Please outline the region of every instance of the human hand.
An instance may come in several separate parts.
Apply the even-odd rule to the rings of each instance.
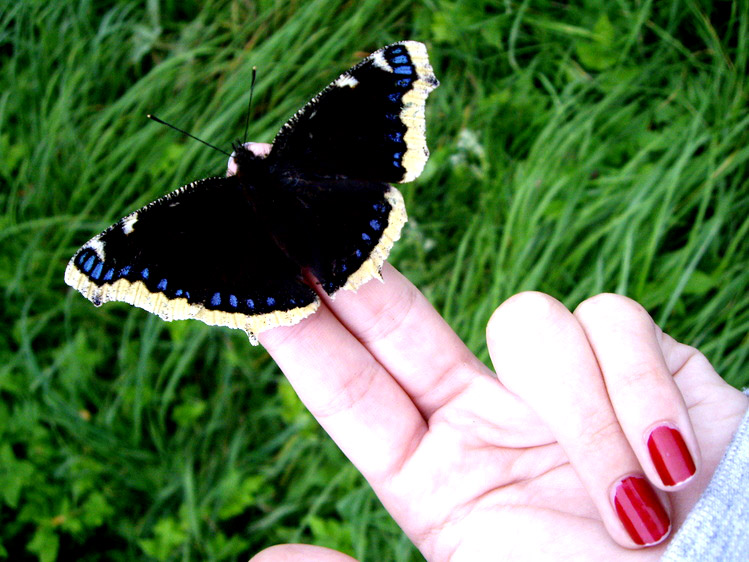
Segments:
[[[723,382],[700,353],[662,333],[639,304],[618,295],[600,295],[583,303],[573,314],[552,298],[535,292],[517,295],[501,305],[486,329],[489,347],[499,381],[466,347],[414,286],[387,263],[383,270],[384,284],[369,282],[355,294],[341,291],[334,302],[321,292],[323,303],[317,313],[299,324],[262,333],[260,339],[318,421],[365,476],[389,512],[428,560],[462,560],[558,558],[600,559],[604,556],[654,558],[661,556],[664,544],[643,550],[632,549],[666,538],[669,528],[668,515],[649,523],[630,510],[630,533],[616,513],[612,499],[618,481],[642,473],[657,488],[654,508],[662,504],[677,528],[705,488],[747,406],[747,397]],[[647,450],[649,432],[665,424],[679,429],[694,460],[696,474],[686,482],[665,487]],[[348,556],[324,548],[300,545],[281,545],[259,553],[253,560],[351,560]],[[677,479],[690,471],[676,471]]]

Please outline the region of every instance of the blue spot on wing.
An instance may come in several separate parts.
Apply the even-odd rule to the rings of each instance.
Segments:
[[[210,301],[212,306],[220,306],[221,302],[221,296],[219,292],[217,292],[211,297],[211,301]]]
[[[103,268],[103,264],[102,262],[98,262],[95,267],[93,271],[90,275],[91,278],[97,280],[99,279],[102,273]]]
[[[159,283],[157,287],[157,289],[161,291],[165,291],[167,287],[167,279],[163,278]]]
[[[82,267],[82,266],[85,261],[87,256],[88,256],[88,252],[86,251],[81,251],[77,256],[76,260],[76,264],[80,267]]]
[[[382,227],[380,221],[374,219],[369,222],[370,226],[373,230],[377,232],[381,230]]]
[[[147,267],[143,269],[141,273],[142,278],[147,280],[149,277],[149,270]]]
[[[84,271],[84,272],[89,273],[93,267],[96,260],[94,255],[91,255],[82,267]]]
[[[403,93],[397,92],[396,93],[392,93],[387,96],[389,101],[393,103],[397,103],[401,100],[402,94]]]
[[[104,281],[109,281],[113,278],[114,272],[115,271],[114,268],[110,268],[106,273],[104,276]]]
[[[404,65],[402,66],[398,66],[393,69],[394,73],[404,75],[409,75],[413,73],[413,66],[409,65]]]
[[[175,292],[175,296],[178,297],[182,296],[183,292],[183,290],[181,289],[177,289]]]
[[[274,306],[276,301],[275,300],[273,297],[268,297],[266,301],[268,306]]]
[[[362,233],[362,240],[366,241],[370,241],[371,240],[370,236],[366,233]]]
[[[401,142],[403,139],[403,134],[400,132],[392,132],[394,133],[389,133],[387,136],[388,139],[394,142]]]
[[[253,310],[255,306],[253,299],[247,299],[246,302],[247,308],[251,310]]]
[[[412,78],[403,78],[401,79],[400,79],[395,82],[396,86],[403,88],[406,88],[410,86],[412,82]]]
[[[236,296],[232,294],[229,296],[229,300],[230,304],[233,308],[236,308],[238,305],[238,300]]]
[[[363,255],[362,254],[361,250],[357,249],[356,251],[355,249],[354,255],[358,258],[359,258]]]
[[[130,274],[131,266],[129,265],[125,266],[120,270],[119,276],[121,277],[125,277]]]
[[[399,56],[392,57],[391,62],[398,65],[405,64],[410,62],[408,57],[405,55],[399,55]],[[393,52],[394,54],[398,54],[394,51]]]

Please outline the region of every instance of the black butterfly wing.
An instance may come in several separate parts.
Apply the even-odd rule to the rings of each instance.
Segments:
[[[194,318],[211,325],[221,325],[245,330],[255,344],[254,334],[273,326],[294,324],[315,311],[319,304],[318,296],[301,280],[302,270],[277,244],[265,217],[257,212],[244,187],[236,177],[206,179],[185,186],[127,216],[83,246],[70,261],[65,273],[65,281],[97,305],[110,301],[123,301],[147,310],[167,320]]]
[[[315,192],[315,197],[323,203],[315,207],[314,238],[323,242],[311,248],[307,255],[314,256],[310,268],[326,292],[331,296],[340,288],[354,290],[372,278],[381,278],[380,271],[395,241],[399,239],[401,230],[407,219],[405,207],[402,196],[398,190],[386,184],[374,184],[367,184],[362,190],[353,194],[350,190],[330,192]]]
[[[427,95],[439,85],[428,59],[426,47],[420,42],[407,41],[393,44],[378,50],[338,78],[295,114],[276,136],[268,159],[271,169],[275,166],[288,170],[296,170],[308,175],[331,178],[338,177],[395,183],[411,181],[421,173],[429,155],[425,135],[425,103]]]
[[[347,179],[329,179],[270,175],[263,183],[263,189],[253,190],[253,199],[258,209],[267,220],[273,239],[278,241],[286,254],[316,277],[325,291],[331,295],[341,288],[354,290],[369,279],[379,276],[380,269],[406,221],[406,213],[402,197],[398,190],[385,183]],[[244,156],[240,150],[238,165],[240,172],[252,166],[248,163],[243,165]]]
[[[378,277],[382,266],[407,219],[401,194],[386,182],[410,182],[421,173],[429,155],[425,135],[425,98],[438,84],[428,60],[426,47],[419,42],[405,41],[380,49],[341,76],[293,116],[277,135],[268,159],[270,173],[274,175],[280,188],[279,198],[285,199],[284,209],[295,209],[296,224],[304,227],[278,237],[285,240],[296,260],[309,266],[328,294],[332,294],[341,287],[354,290],[373,277]]]

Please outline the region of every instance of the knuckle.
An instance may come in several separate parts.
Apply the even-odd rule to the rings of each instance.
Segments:
[[[618,421],[611,413],[604,411],[594,411],[587,415],[578,417],[579,424],[570,434],[576,448],[586,456],[599,454],[602,450],[608,450],[611,445],[615,445],[621,443],[622,439],[622,431]]]
[[[418,293],[414,286],[409,285],[403,287],[389,299],[383,300],[372,313],[370,323],[356,335],[363,343],[368,345],[384,339],[389,335],[399,332],[406,325],[412,314],[418,299]]]
[[[633,389],[636,391],[639,389],[651,389],[652,393],[658,384],[667,379],[666,373],[656,365],[642,364],[633,364],[627,369],[618,370],[615,374],[617,379],[616,384],[619,388]]]
[[[685,344],[680,344],[684,346],[686,356],[682,364],[676,367],[673,374],[677,375],[687,369],[692,368],[699,372],[709,372],[714,371],[714,368],[706,356],[696,348]]]
[[[605,420],[597,419],[598,425],[594,424],[593,428],[583,435],[581,441],[592,450],[596,450],[600,447],[601,443],[606,443],[611,441],[621,435],[621,428],[617,420],[609,415]]]
[[[324,400],[316,403],[310,403],[310,409],[318,419],[333,417],[341,413],[352,409],[372,391],[380,372],[380,366],[372,362],[366,362],[348,374],[329,395],[325,396]]]

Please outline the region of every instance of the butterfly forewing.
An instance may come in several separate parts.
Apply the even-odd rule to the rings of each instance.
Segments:
[[[428,60],[425,46],[419,42],[407,41],[380,49],[341,76],[293,116],[277,135],[269,158],[271,165],[324,177],[339,177],[395,183],[414,180],[421,172],[429,156],[426,144],[424,111],[426,97],[438,84]]]
[[[210,324],[225,325],[254,332],[268,324],[284,324],[313,312],[317,305],[316,294],[301,281],[301,268],[277,246],[263,216],[257,213],[244,188],[235,177],[205,179],[186,186],[129,215],[84,245],[71,261],[66,272],[66,281],[97,305],[112,300],[129,302],[169,320],[196,318]]]

